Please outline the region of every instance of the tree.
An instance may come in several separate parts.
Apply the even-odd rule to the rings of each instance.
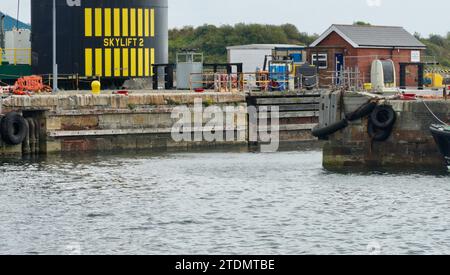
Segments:
[[[363,21],[357,21],[352,25],[359,26],[371,26],[371,24]]]
[[[176,54],[182,49],[197,49],[204,53],[205,61],[209,63],[216,62],[226,62],[227,58],[227,54],[226,47],[229,46],[249,44],[287,44],[308,45],[313,42],[317,36],[310,36],[306,33],[300,33],[296,26],[289,24],[285,24],[280,26],[256,24],[245,24],[241,23],[233,26],[227,25],[218,26],[209,25],[205,25],[194,28],[189,26],[178,29],[173,29],[169,31],[169,41],[170,61],[174,63]]]

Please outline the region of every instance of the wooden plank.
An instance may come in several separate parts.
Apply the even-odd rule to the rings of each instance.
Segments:
[[[326,99],[325,95],[322,95],[321,98],[319,106],[319,124],[322,128],[326,123],[325,108],[326,103]]]
[[[172,128],[158,128],[150,129],[146,128],[144,129],[122,129],[100,130],[91,130],[69,131],[64,131],[60,130],[52,131],[48,131],[47,135],[51,137],[77,137],[84,136],[88,137],[97,136],[104,136],[127,135],[150,134],[166,134],[172,132]],[[244,131],[248,129],[244,126],[234,126],[230,127],[226,126],[227,127],[214,127],[214,129],[210,127],[202,127],[198,128],[192,127],[187,127],[183,129],[186,132],[211,132],[212,130],[219,131]]]
[[[256,100],[256,104],[259,105],[272,105],[293,104],[309,104],[314,103],[318,104],[320,102],[320,98],[318,97],[310,97],[302,98],[296,97],[294,98],[259,98]]]
[[[286,112],[305,111],[319,111],[320,104],[306,104],[304,105],[287,105],[275,106],[278,107],[279,112]],[[258,111],[265,110],[263,109],[268,107],[266,106],[258,106]],[[268,108],[266,112],[270,112],[272,108]]]
[[[329,118],[330,124],[337,122],[337,109],[339,102],[340,95],[335,92],[331,94],[331,98],[329,110]]]
[[[310,96],[317,97],[318,97],[324,92],[320,91],[306,91],[302,92],[251,92],[249,93],[250,97],[312,97]]]
[[[280,125],[279,128],[280,131],[291,131],[306,130],[310,130],[314,129],[317,125],[318,124],[290,124],[286,125]],[[271,130],[271,126],[259,126],[258,129],[259,132],[265,131],[266,132]]]
[[[319,113],[318,111],[301,111],[299,112],[283,112],[279,113],[279,118],[293,118],[312,117],[318,117]],[[271,114],[269,113],[265,114],[267,115],[261,114],[259,115],[262,117],[259,117],[263,119],[267,118],[270,118]]]

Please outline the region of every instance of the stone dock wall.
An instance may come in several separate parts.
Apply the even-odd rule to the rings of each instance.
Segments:
[[[444,161],[432,136],[429,127],[437,122],[426,108],[422,101],[412,101],[392,100],[384,103],[391,105],[397,113],[397,120],[390,138],[384,142],[372,141],[368,133],[368,118],[361,119],[350,123],[349,127],[332,135],[324,145],[323,156],[323,164],[326,169],[335,170],[372,169],[402,169],[406,168],[431,169],[445,168]],[[341,101],[340,93],[330,93],[322,97],[320,119],[321,123],[331,120],[339,120],[344,118],[344,114],[355,110],[370,99],[365,96],[352,93],[346,93]],[[438,100],[427,100],[426,103],[435,114],[443,120],[450,121],[450,101]]]
[[[87,94],[40,95],[32,96],[13,96],[2,100],[2,114],[14,111],[22,113],[25,118],[33,118],[39,126],[38,147],[38,153],[93,151],[108,151],[126,149],[128,150],[182,148],[201,146],[218,146],[225,145],[246,144],[246,141],[204,142],[175,142],[171,137],[172,126],[179,119],[170,117],[175,107],[186,106],[193,109],[195,99],[201,99],[205,108],[212,105],[222,107],[234,107],[235,128],[229,129],[224,126],[224,130],[235,132],[235,135],[246,135],[247,123],[245,116],[245,94],[220,93],[205,93],[201,94],[189,93],[138,93],[127,96],[110,94],[95,96]],[[13,146],[7,145],[0,138],[0,155],[19,154],[23,152],[22,145]],[[192,134],[200,129],[191,129]]]

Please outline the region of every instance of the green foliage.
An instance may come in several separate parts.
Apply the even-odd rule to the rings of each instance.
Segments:
[[[442,67],[450,68],[450,32],[446,37],[434,34],[430,35],[428,39],[422,38],[419,37],[422,42],[427,46],[426,55],[431,57],[435,57]]]
[[[316,34],[310,35],[305,32],[300,32],[296,26],[291,24],[286,24],[278,26],[273,25],[251,24],[242,24],[230,25],[223,25],[218,27],[213,25],[205,25],[198,27],[187,26],[179,29],[173,29],[169,31],[170,62],[175,62],[176,53],[184,49],[196,49],[205,54],[205,62],[210,63],[216,62],[221,63],[227,61],[227,54],[226,47],[230,46],[250,44],[286,44],[309,45],[318,37]],[[450,68],[450,33],[446,36],[434,35],[430,35],[429,38],[424,38],[418,33],[413,34],[427,46],[426,55],[430,57],[435,57],[438,62],[444,67]],[[354,25],[369,26],[372,24],[358,20]]]
[[[371,24],[367,22],[361,21],[357,21],[352,25],[359,26],[371,26]]]
[[[227,54],[226,47],[230,46],[250,44],[287,44],[308,45],[316,39],[318,35],[310,35],[300,32],[297,27],[291,24],[285,24],[280,26],[253,24],[237,24],[233,26],[229,25],[224,25],[219,27],[212,25],[204,25],[196,28],[189,26],[184,27],[180,29],[173,29],[169,31],[169,40],[170,62],[175,62],[176,53],[184,49],[196,49],[200,52],[203,52],[205,56],[205,62],[210,63],[217,62],[221,63],[227,61]]]

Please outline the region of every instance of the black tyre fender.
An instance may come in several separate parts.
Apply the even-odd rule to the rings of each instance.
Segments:
[[[4,142],[10,145],[17,145],[22,143],[25,139],[28,133],[27,123],[23,117],[19,114],[15,112],[10,112],[3,117],[0,123],[1,136]]]
[[[370,137],[371,137],[373,141],[383,142],[387,140],[388,140],[392,133],[393,128],[389,128],[381,129],[376,127],[370,119],[368,122],[368,133]]]
[[[355,111],[351,113],[346,114],[346,117],[348,121],[354,121],[365,117],[370,115],[374,110],[377,106],[377,103],[375,102],[369,102],[363,105]]]
[[[388,129],[393,127],[396,121],[397,117],[397,115],[392,106],[386,105],[378,105],[373,111],[370,116],[370,120],[376,128],[384,129]]]
[[[348,121],[347,119],[344,119],[340,121],[323,128],[317,128],[313,129],[312,134],[314,136],[320,138],[325,138],[332,134],[336,133],[336,132],[345,128],[349,126]]]

